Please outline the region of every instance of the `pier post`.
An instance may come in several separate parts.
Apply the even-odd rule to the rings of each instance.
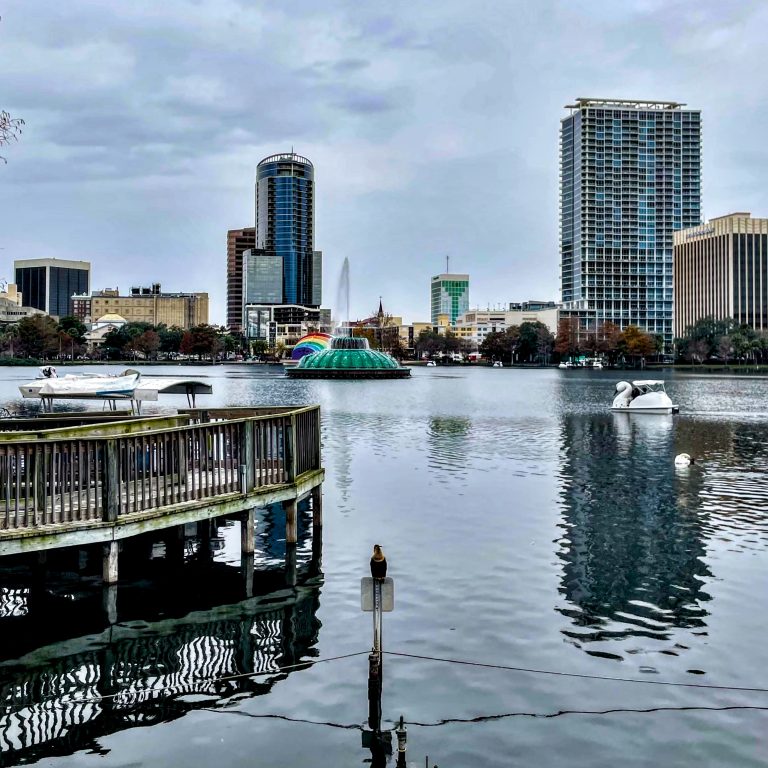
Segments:
[[[255,550],[255,520],[254,509],[250,509],[242,513],[241,522],[241,555],[253,554]]]
[[[120,491],[118,477],[118,459],[117,444],[114,439],[108,439],[105,444],[103,465],[102,490],[102,497],[103,518],[105,522],[114,522],[118,519],[120,496]]]
[[[211,536],[212,520],[208,519],[197,521],[197,529],[198,549],[197,554],[199,560],[208,561],[212,559],[211,542]]]
[[[113,540],[103,544],[103,580],[106,585],[116,584],[118,580],[118,563],[119,541]]]
[[[321,528],[323,524],[322,489],[322,485],[318,485],[313,488],[311,492],[312,515],[313,527],[315,529]]]
[[[254,426],[252,422],[245,421],[242,425],[239,450],[241,485],[241,493],[249,493],[255,488],[254,455]]]
[[[241,553],[241,570],[245,597],[249,598],[253,596],[254,568],[254,555],[252,551],[251,553]]]
[[[178,525],[168,529],[165,538],[165,543],[166,551],[165,558],[167,563],[171,564],[175,567],[181,566],[184,560],[185,538],[185,530],[183,525]]]
[[[295,544],[288,544],[286,547],[285,572],[286,584],[289,586],[295,586],[297,582],[297,548]]]
[[[102,592],[102,603],[105,617],[109,625],[113,625],[117,623],[117,592],[118,588],[116,584],[104,584]]]
[[[286,544],[296,544],[298,539],[297,520],[297,499],[294,498],[283,502],[283,506],[286,518]]]

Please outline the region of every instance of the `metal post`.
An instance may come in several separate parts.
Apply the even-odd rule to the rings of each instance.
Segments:
[[[369,656],[369,679],[368,683],[369,705],[369,726],[376,734],[380,733],[381,719],[382,665],[382,645],[381,584],[378,579],[373,580],[373,601],[374,605],[373,616],[373,644],[372,651]]]
[[[398,755],[396,764],[396,768],[406,768],[407,731],[402,714],[399,721],[399,724],[395,730],[398,743]]]

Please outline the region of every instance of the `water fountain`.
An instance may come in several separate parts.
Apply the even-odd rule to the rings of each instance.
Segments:
[[[297,367],[286,369],[286,375],[292,378],[337,378],[341,379],[406,378],[411,375],[410,368],[400,365],[390,354],[377,350],[371,350],[367,339],[349,336],[334,336],[331,340],[331,347],[302,357]]]
[[[336,302],[336,310],[337,316],[335,319],[336,326],[349,326],[350,296],[349,259],[345,257],[343,263],[337,287]]]
[[[292,378],[338,378],[343,379],[398,378],[408,378],[411,373],[410,368],[400,365],[390,354],[377,350],[372,350],[367,339],[354,337],[349,321],[349,259],[345,258],[343,264],[337,289],[336,312],[336,334],[330,340],[330,348],[302,355],[298,364],[286,370],[286,375]]]

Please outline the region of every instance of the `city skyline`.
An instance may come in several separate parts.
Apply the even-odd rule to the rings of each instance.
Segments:
[[[756,168],[763,164],[766,109],[758,98],[764,78],[757,36],[768,20],[768,9],[755,2],[724,10],[719,4],[593,3],[571,9],[553,1],[529,6],[493,2],[481,17],[452,2],[437,16],[406,3],[385,11],[331,4],[320,11],[307,4],[288,13],[209,3],[189,5],[180,0],[152,14],[142,8],[97,8],[74,1],[61,16],[51,17],[43,2],[11,3],[0,24],[4,108],[28,121],[20,141],[4,150],[9,165],[2,167],[2,276],[10,281],[13,260],[50,257],[91,261],[97,282],[122,285],[158,280],[172,290],[210,290],[212,322],[226,323],[223,232],[252,222],[253,175],[259,159],[272,152],[294,150],[313,159],[319,183],[315,240],[324,250],[326,295],[331,300],[344,257],[351,259],[353,316],[367,316],[382,293],[397,312],[412,320],[427,319],[423,280],[441,270],[445,253],[451,253],[451,269],[472,275],[473,304],[480,306],[529,298],[559,298],[556,141],[562,106],[580,92],[619,98],[675,99],[696,106],[706,116],[702,218],[735,210],[768,211]],[[719,61],[715,72],[701,76],[703,59]],[[580,46],[585,33],[592,43],[587,57]]]

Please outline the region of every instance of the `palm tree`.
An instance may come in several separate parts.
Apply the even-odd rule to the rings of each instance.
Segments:
[[[0,339],[2,342],[3,347],[7,347],[10,352],[10,357],[14,357],[14,343],[19,337],[19,330],[17,324],[13,323],[8,325],[2,332]]]

